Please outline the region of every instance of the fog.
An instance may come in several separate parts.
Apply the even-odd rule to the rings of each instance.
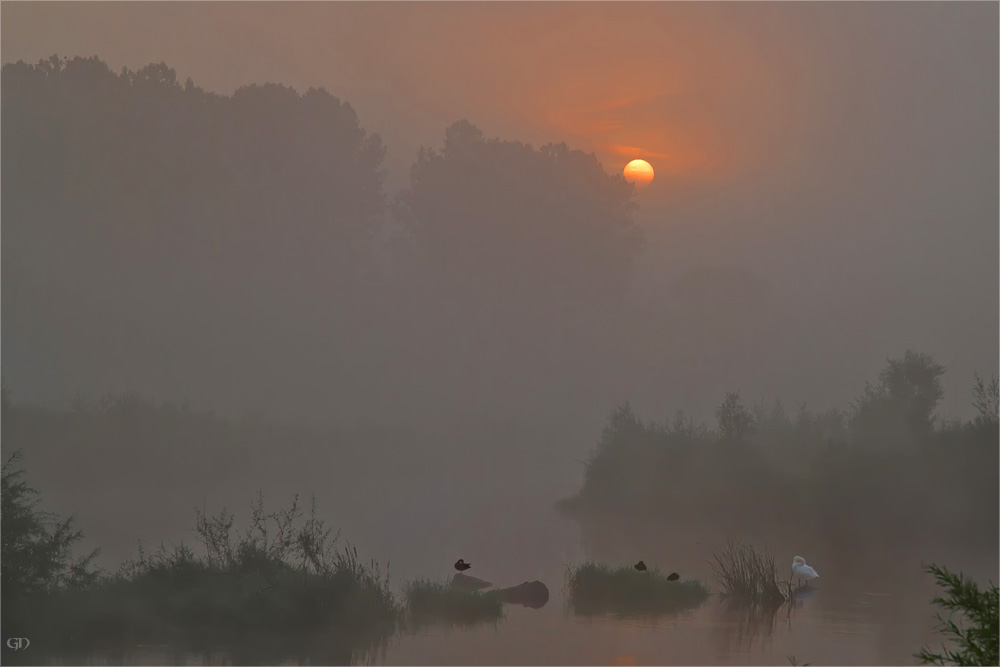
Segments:
[[[386,147],[384,194],[389,198],[405,186],[418,147],[441,148],[445,126],[465,118],[489,136],[539,145],[564,141],[572,148],[595,153],[609,172],[628,161],[609,146],[636,146],[641,154],[670,155],[653,186],[637,194],[635,220],[647,239],[634,281],[648,330],[672,308],[673,286],[685,276],[716,274],[759,285],[744,313],[725,313],[723,323],[670,317],[657,348],[588,381],[598,396],[562,408],[604,412],[609,401],[627,398],[652,408],[680,402],[706,416],[724,391],[741,386],[764,397],[794,394],[814,405],[839,406],[885,357],[911,347],[930,351],[947,365],[945,412],[967,417],[971,372],[996,367],[997,267],[996,63],[988,7],[925,5],[762,5],[755,8],[720,5],[359,5],[118,5],[58,4],[5,6],[2,60],[35,62],[52,54],[98,56],[115,71],[162,61],[205,90],[227,94],[246,84],[276,82],[299,91],[322,86],[357,110],[361,128],[380,135]],[[285,377],[245,361],[215,373],[200,360],[184,371],[140,352],[82,359],[71,337],[26,346],[8,326],[4,333],[6,381],[25,397],[64,402],[75,392],[129,388],[163,397],[185,397],[220,408],[289,411],[315,390],[296,368],[300,396]],[[420,403],[423,411],[469,397],[465,382],[425,376],[406,399],[377,390],[351,401],[349,414],[379,414],[385,401]],[[371,386],[396,385],[397,373],[368,363],[354,372]],[[723,299],[746,299],[723,279],[693,289],[713,290]],[[310,349],[308,366],[321,367],[331,355]],[[702,337],[708,329],[731,331],[728,341]],[[499,380],[510,367],[502,363],[485,370]],[[296,260],[274,265],[274,273],[292,273]],[[624,348],[643,332],[620,331]],[[9,321],[25,319],[8,304]],[[566,389],[551,375],[542,384]],[[6,284],[18,284],[11,266]],[[314,284],[313,299],[327,287]]]
[[[667,548],[639,527],[579,518],[703,499],[701,520],[685,519],[684,531],[708,541],[748,531],[751,520],[725,511],[749,496],[772,518],[754,525],[776,544],[789,543],[777,518],[806,478],[833,495],[848,478],[873,494],[905,543],[921,531],[902,517],[927,485],[939,488],[921,515],[945,527],[952,512],[973,513],[945,539],[958,560],[995,549],[996,449],[974,380],[997,374],[1000,331],[997,5],[983,3],[49,3],[2,4],[2,336],[5,452],[18,447],[48,509],[73,514],[108,568],[131,556],[137,543],[190,539],[194,505],[244,512],[258,488],[277,504],[315,493],[325,516],[368,556],[390,561],[401,578],[435,575],[456,557],[492,561],[504,583],[542,577],[584,553],[627,558],[630,547]],[[673,466],[651,451],[700,446],[668,493],[654,477]],[[736,391],[754,431],[728,433],[717,410]],[[651,186],[635,190],[620,174],[633,157],[647,159],[657,172]],[[826,495],[810,506],[833,526],[856,516]],[[828,459],[820,452],[845,443],[882,459]],[[901,470],[908,480],[894,501],[879,480]],[[922,447],[966,446],[951,464]],[[743,460],[724,447],[745,440],[760,448]],[[814,534],[818,550],[837,555],[836,538]],[[916,443],[892,464],[883,458],[900,443]],[[693,421],[660,431],[682,409]],[[631,431],[614,421],[627,401]],[[893,384],[905,375],[918,400]]]

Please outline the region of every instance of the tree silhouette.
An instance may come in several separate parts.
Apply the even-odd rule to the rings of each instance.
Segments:
[[[600,308],[621,297],[630,277],[631,265],[640,239],[631,217],[633,187],[619,175],[607,175],[594,155],[570,149],[564,144],[547,145],[537,150],[524,143],[485,138],[478,128],[463,119],[447,128],[442,150],[421,149],[411,170],[410,187],[397,198],[395,213],[408,230],[436,290],[467,306],[487,303],[509,315],[516,312],[536,314]]]
[[[98,554],[97,549],[73,561],[72,547],[83,538],[83,532],[75,528],[73,517],[61,518],[51,513],[37,510],[39,492],[23,481],[24,470],[15,467],[21,452],[13,452],[3,461],[0,476],[0,494],[3,518],[2,541],[2,565],[0,569],[5,601],[24,595],[46,591],[60,585],[86,585],[94,580],[97,573],[90,569],[90,563]]]
[[[155,367],[155,374],[177,377],[211,368],[225,382],[275,349],[294,322],[296,336],[309,336],[282,356],[290,374],[314,367],[319,351],[354,339],[346,324],[363,321],[366,304],[378,302],[361,276],[371,275],[369,246],[383,221],[384,204],[381,138],[362,129],[353,107],[320,88],[300,93],[280,85],[250,85],[227,96],[207,93],[189,81],[181,85],[174,70],[162,63],[116,73],[98,58],[52,58],[32,65],[20,61],[2,67],[3,286],[5,342],[34,363],[63,358],[60,372],[105,385],[110,379],[94,375],[122,368]]]
[[[727,392],[723,402],[717,407],[715,412],[720,436],[723,441],[733,441],[745,439],[753,432],[754,416],[741,401],[739,392]]]
[[[926,438],[933,430],[935,410],[943,395],[939,377],[946,371],[943,366],[935,362],[932,356],[908,349],[901,358],[887,360],[887,364],[881,371],[877,385],[867,384],[863,395],[856,403],[852,421],[852,428],[856,437],[862,440],[890,445],[900,442]]]
[[[995,374],[987,384],[978,374],[974,374],[975,383],[974,390],[975,399],[973,405],[977,410],[976,422],[988,426],[996,427],[1000,418],[1000,380]]]

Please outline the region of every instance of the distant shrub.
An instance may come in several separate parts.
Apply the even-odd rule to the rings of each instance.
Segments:
[[[973,405],[977,410],[978,415],[974,421],[978,424],[991,425],[995,427],[1000,419],[1000,379],[996,375],[992,376],[989,382],[985,383],[978,374],[974,374],[975,384],[973,389],[975,398]]]
[[[718,412],[718,428],[712,431],[682,418],[669,422],[644,421],[627,403],[612,410],[601,436],[587,460],[582,482],[576,494],[557,503],[559,512],[596,527],[610,517],[697,532],[704,525],[739,535],[773,535],[793,524],[809,534],[810,545],[841,549],[845,557],[867,562],[882,557],[872,538],[883,533],[885,524],[893,525],[897,547],[921,543],[930,533],[970,548],[997,549],[997,532],[981,529],[998,521],[997,491],[999,381],[975,376],[975,419],[962,421],[942,419],[936,412],[942,393],[940,378],[944,370],[930,355],[911,351],[890,360],[848,410],[810,411],[802,402],[791,412],[780,402],[758,403],[748,410],[736,392],[728,393]],[[697,506],[697,516],[680,509]]]

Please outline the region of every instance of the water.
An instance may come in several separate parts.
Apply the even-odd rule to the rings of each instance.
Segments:
[[[553,565],[539,576],[550,588],[550,600],[544,608],[535,610],[508,604],[503,620],[470,628],[434,626],[399,633],[383,649],[355,660],[358,664],[411,665],[731,665],[787,665],[797,663],[854,665],[916,664],[913,654],[923,645],[939,646],[931,600],[937,590],[931,577],[922,571],[918,552],[911,557],[891,556],[866,569],[852,564],[843,572],[840,563],[853,563],[850,558],[820,554],[808,559],[822,575],[809,589],[799,590],[794,603],[771,614],[751,614],[732,606],[715,594],[697,608],[677,615],[650,617],[576,616],[568,606],[562,566]],[[94,654],[84,661],[90,664],[225,664],[254,662],[254,655],[184,653],[165,647],[130,647],[124,650]],[[707,540],[694,540],[689,551],[667,565],[690,577],[712,582],[708,558],[716,545]],[[478,575],[504,586],[518,583],[528,577],[514,575],[520,566],[504,562],[494,567],[487,561],[473,566]],[[996,554],[983,554],[972,558],[947,555],[980,582],[995,576]],[[284,664],[328,664],[319,650],[304,646],[295,656],[285,653]],[[651,566],[658,566],[659,552],[645,558]],[[606,548],[633,549],[619,542]],[[886,571],[885,562],[895,563]],[[582,545],[576,555],[584,556]]]
[[[433,627],[397,636],[383,652],[360,659],[360,664],[413,665],[695,665],[788,665],[791,661],[840,665],[914,664],[913,654],[921,645],[935,641],[930,607],[913,595],[857,592],[842,597],[841,604],[830,604],[820,588],[809,597],[799,600],[791,610],[783,609],[773,616],[752,618],[714,598],[695,610],[674,617],[640,618],[577,617],[562,607],[563,599],[559,593],[540,611],[510,605],[502,621],[469,629]],[[221,652],[206,655],[173,651],[166,647],[134,647],[91,656],[87,664],[231,664],[234,656]],[[316,663],[319,656],[305,655],[304,662]],[[297,664],[301,659],[289,658],[286,664]]]
[[[696,610],[671,618],[578,618],[555,605],[545,610],[510,609],[507,619],[499,626],[465,630],[444,630],[400,637],[384,655],[384,664],[577,664],[614,665],[673,664],[788,664],[787,656],[794,655],[802,662],[850,664],[901,663],[911,661],[906,650],[891,651],[883,658],[879,646],[880,625],[860,614],[844,613],[808,603],[788,614],[781,612],[774,618],[750,619],[717,600],[711,600]]]
[[[798,601],[792,611],[780,610],[776,615],[752,618],[714,598],[695,610],[672,618],[579,618],[561,608],[559,595],[543,610],[512,608],[501,625],[469,630],[441,630],[399,637],[384,655],[384,664],[569,664],[623,665],[660,664],[789,664],[788,655],[812,664],[912,664],[912,653],[924,642],[932,640],[932,624],[905,611],[913,601],[899,595],[870,596],[862,592],[852,595],[844,608],[825,603],[821,589],[810,597]]]
[[[264,470],[230,479],[173,488],[159,480],[144,480],[145,493],[132,495],[115,486],[121,478],[95,479],[86,494],[64,481],[39,458],[30,471],[54,509],[72,507],[94,546],[104,546],[109,568],[129,555],[140,537],[149,545],[192,542],[193,504],[204,497],[211,514],[225,505],[237,511],[241,526],[254,490],[263,489],[271,509],[286,503],[294,492],[317,492],[320,513],[358,547],[363,561],[373,557],[388,567],[394,589],[419,576],[443,581],[453,574],[452,563],[460,557],[473,564],[470,574],[504,587],[536,579],[548,585],[551,600],[539,610],[508,605],[505,618],[495,624],[465,629],[434,627],[398,634],[382,649],[355,661],[376,664],[491,664],[580,665],[707,664],[788,665],[792,655],[799,664],[915,664],[913,654],[923,646],[940,646],[931,598],[939,591],[922,566],[933,561],[980,581],[997,580],[996,525],[983,525],[985,539],[977,546],[958,545],[929,533],[920,545],[893,533],[889,524],[877,535],[857,535],[850,544],[833,542],[821,525],[789,526],[767,519],[756,526],[699,524],[698,507],[678,507],[671,525],[629,522],[617,517],[581,525],[554,512],[552,503],[578,489],[581,459],[590,446],[562,451],[544,445],[569,438],[510,438],[490,456],[466,454],[459,447],[446,447],[434,458],[423,448],[377,448],[369,443],[364,459],[339,451],[327,461],[287,457]],[[811,590],[774,616],[750,617],[714,597],[689,613],[651,618],[578,617],[568,610],[564,584],[566,566],[589,559],[621,564],[643,560],[651,566],[705,582],[716,591],[709,560],[730,538],[765,544],[775,553],[780,572],[787,572],[794,554],[804,556],[821,574]],[[243,652],[190,653],[180,647],[118,647],[85,656],[56,656],[54,661],[72,664],[160,664],[295,663],[328,664],[338,661],[319,639],[307,646],[256,649],[248,645]],[[156,507],[136,501],[133,517],[121,503],[122,497],[157,498]]]
[[[548,580],[551,596],[548,606],[537,611],[508,605],[505,619],[496,625],[467,629],[438,628],[397,637],[375,664],[528,664],[645,665],[694,664],[789,665],[793,656],[798,664],[915,664],[913,654],[923,645],[937,645],[931,600],[936,591],[931,576],[921,573],[918,561],[888,577],[876,572],[847,575],[837,572],[833,561],[827,563],[827,577],[816,560],[821,577],[811,589],[799,592],[794,603],[771,614],[753,615],[733,607],[716,595],[694,610],[674,616],[618,618],[612,617],[578,617],[568,608],[561,573],[552,571]],[[707,563],[698,564],[693,559],[677,567],[704,581],[710,581]],[[981,565],[988,573],[991,559],[984,556]]]

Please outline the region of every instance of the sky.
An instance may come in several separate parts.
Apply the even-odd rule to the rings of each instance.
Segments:
[[[713,354],[708,344],[690,362],[701,366],[704,382],[688,390],[670,389],[668,378],[616,389],[650,408],[668,394],[704,409],[718,400],[723,386],[753,387],[762,394],[796,395],[815,406],[845,406],[888,357],[913,347],[930,352],[947,366],[945,412],[968,416],[972,372],[994,373],[998,363],[998,113],[997,4],[991,3],[115,3],[2,3],[2,60],[34,62],[52,55],[96,55],[116,69],[163,61],[204,89],[227,94],[246,84],[276,81],[300,90],[322,86],[357,108],[363,126],[380,134],[387,146],[388,193],[402,189],[419,146],[440,146],[446,126],[464,117],[492,136],[540,145],[555,141],[596,154],[608,171],[619,171],[630,158],[646,158],[656,170],[656,181],[636,195],[637,219],[648,239],[637,294],[653,312],[668,308],[686,280],[715,280],[734,321],[755,331],[738,355]]]

